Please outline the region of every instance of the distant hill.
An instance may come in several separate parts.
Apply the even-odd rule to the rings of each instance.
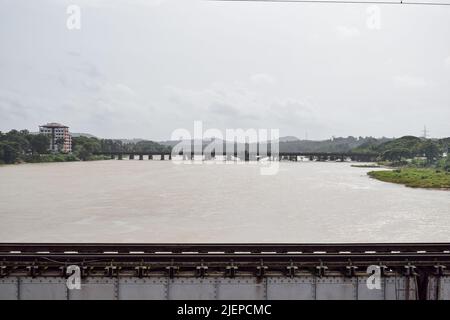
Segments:
[[[177,140],[168,140],[164,141],[159,141],[157,142],[161,145],[172,147],[179,143],[181,141]]]
[[[295,141],[280,142],[279,148],[280,152],[347,152],[359,147],[360,146],[369,143],[383,143],[391,140],[387,138],[359,137],[354,137],[350,136],[348,137],[339,137],[331,139],[319,141],[307,140],[299,140]]]
[[[130,144],[134,144],[144,141],[150,141],[148,140],[138,138],[128,139],[124,139],[118,138],[120,139],[114,139],[112,140],[120,141],[125,144],[132,143]]]
[[[281,137],[278,139],[280,143],[281,142],[288,142],[299,141],[301,140],[294,136],[284,136],[286,137]]]
[[[279,151],[282,152],[347,152],[364,145],[374,144],[377,145],[393,140],[388,138],[358,137],[340,137],[321,141],[307,140],[301,140],[292,136],[288,136],[279,138]],[[165,146],[172,147],[179,143],[180,141],[169,140],[167,141],[161,141],[157,143]],[[204,140],[203,145],[205,146],[209,144],[211,140]]]
[[[71,133],[72,137],[84,137],[91,138],[95,138],[99,139],[97,137],[91,134],[85,133],[77,133],[71,132],[70,135]]]

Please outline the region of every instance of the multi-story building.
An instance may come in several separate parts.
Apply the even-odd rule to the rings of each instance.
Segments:
[[[58,123],[49,123],[41,126],[40,125],[39,130],[41,134],[45,134],[50,136],[50,141],[49,150],[56,152],[60,151],[68,153],[72,151],[72,137],[69,131],[69,127],[62,125]]]

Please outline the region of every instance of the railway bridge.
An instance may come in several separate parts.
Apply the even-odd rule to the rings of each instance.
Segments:
[[[239,159],[243,161],[258,161],[263,158],[273,161],[287,160],[288,161],[298,161],[303,159],[307,159],[310,161],[343,161],[372,162],[377,160],[377,155],[375,154],[345,152],[341,153],[337,152],[286,152],[259,154],[258,152],[254,153],[250,153],[247,151],[240,153],[236,152],[228,153],[224,152],[220,153],[213,152],[209,154],[190,152],[185,152],[181,151],[177,153],[167,152],[131,152],[119,151],[117,152],[100,152],[95,154],[109,157],[112,159],[119,159],[117,160],[128,159],[132,160],[136,158],[137,159],[142,160],[146,159],[151,160],[157,159],[164,160],[170,160],[174,157],[177,156],[184,160],[193,160],[197,157],[208,160],[211,159],[217,159],[217,156],[221,156],[225,160]]]
[[[1,243],[0,248],[0,299],[201,299],[283,299],[416,300],[450,300],[450,273],[446,270],[450,263],[450,243],[380,243],[320,244],[182,244],[47,243]],[[80,288],[73,288],[67,285],[74,276],[79,278]]]

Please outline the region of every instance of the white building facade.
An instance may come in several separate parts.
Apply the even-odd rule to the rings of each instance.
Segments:
[[[63,125],[58,123],[49,123],[39,127],[39,131],[41,134],[45,134],[50,136],[50,142],[49,149],[53,152],[63,152],[68,153],[72,152],[72,137],[69,131],[69,127]]]

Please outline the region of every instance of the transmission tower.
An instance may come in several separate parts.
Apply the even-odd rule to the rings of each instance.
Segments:
[[[427,139],[429,136],[429,131],[428,131],[426,126],[424,124],[424,128],[422,133],[423,133],[422,137],[425,139]]]

